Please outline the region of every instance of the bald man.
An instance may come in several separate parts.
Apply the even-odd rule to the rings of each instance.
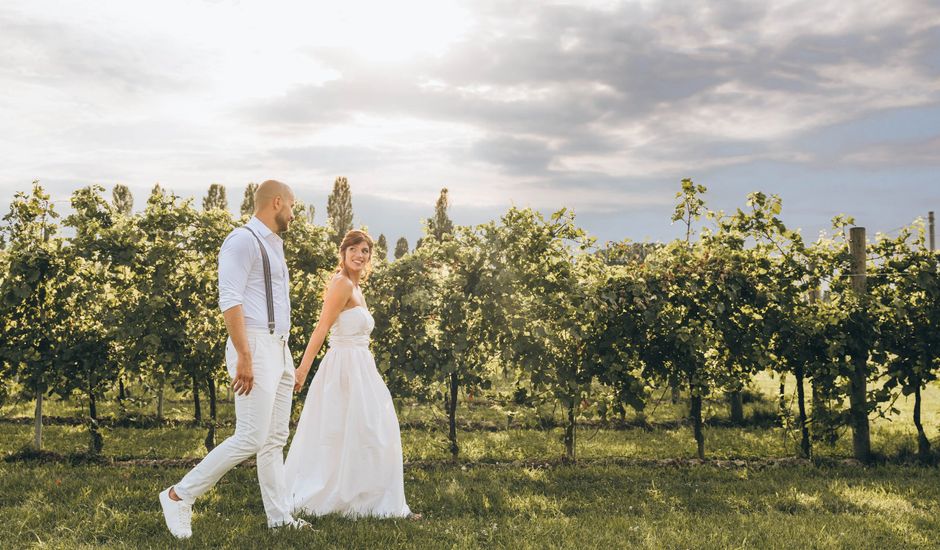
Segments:
[[[285,485],[283,466],[283,448],[287,440],[294,376],[294,366],[287,342],[290,326],[289,276],[280,233],[286,231],[293,218],[294,194],[288,186],[276,180],[267,180],[256,190],[254,215],[245,226],[233,230],[222,244],[218,258],[219,282],[219,303],[229,335],[226,345],[226,362],[235,395],[236,428],[234,434],[214,449],[178,483],[159,494],[166,523],[171,533],[178,538],[191,537],[192,502],[210,489],[227,471],[251,456],[256,456],[258,478],[269,527],[306,527],[308,523],[292,517],[290,496]]]

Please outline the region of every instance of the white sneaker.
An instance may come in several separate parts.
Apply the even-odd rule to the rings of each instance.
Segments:
[[[177,501],[172,499],[169,494],[170,488],[168,488],[159,494],[159,498],[166,524],[169,530],[174,537],[181,539],[189,538],[192,534],[191,525],[192,511],[192,507],[181,500]]]

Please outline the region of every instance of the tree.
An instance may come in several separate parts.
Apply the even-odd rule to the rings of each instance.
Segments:
[[[705,212],[704,202],[698,195],[704,194],[707,189],[703,186],[694,184],[691,179],[683,179],[681,183],[682,190],[676,194],[676,198],[680,200],[677,205],[672,218],[673,223],[680,221],[684,222],[686,226],[685,242],[687,247],[691,247],[691,240],[693,221],[698,221]],[[680,390],[679,385],[682,381],[674,380],[671,382],[672,390],[672,400],[673,404],[677,404],[680,394]]]
[[[128,187],[122,184],[116,184],[113,189],[112,194],[112,203],[119,214],[126,216],[132,215],[133,207],[133,197]]]
[[[691,420],[699,458],[704,459],[704,428],[702,414],[702,401],[715,384],[716,379],[723,369],[717,349],[712,346],[715,336],[712,331],[712,309],[700,291],[708,282],[708,274],[702,267],[702,256],[681,241],[675,241],[649,258],[644,276],[658,300],[648,302],[644,315],[649,325],[649,346],[644,355],[653,379],[669,384],[674,390],[684,384],[689,390],[689,416]]]
[[[495,352],[484,312],[493,297],[494,272],[491,250],[484,245],[482,236],[471,228],[462,227],[456,232],[452,225],[443,242],[430,235],[425,241],[425,245],[413,257],[428,271],[432,282],[430,328],[432,339],[434,364],[425,363],[419,373],[429,387],[443,385],[445,410],[448,418],[449,449],[455,459],[459,452],[456,429],[456,414],[458,403],[458,390],[462,388],[467,393],[490,388],[490,381],[486,374],[486,365]]]
[[[437,351],[430,323],[435,313],[435,286],[434,275],[428,268],[423,257],[408,255],[397,261],[378,265],[368,280],[366,290],[375,325],[372,335],[372,344],[377,367],[384,377],[391,393],[396,397],[412,396],[423,401],[428,397],[421,379],[438,364]]]
[[[338,246],[348,231],[353,230],[353,214],[350,188],[346,177],[336,177],[333,189],[328,198],[327,209],[327,214],[332,233],[334,243]]]
[[[565,447],[567,459],[575,459],[575,436],[576,408],[589,393],[596,371],[593,367],[600,361],[599,335],[602,331],[597,286],[601,278],[602,262],[587,250],[594,243],[574,223],[574,216],[565,209],[556,212],[547,220],[539,213],[530,209],[511,208],[501,219],[500,225],[490,231],[489,243],[498,251],[500,273],[496,283],[497,289],[489,307],[501,309],[500,333],[497,337],[503,362],[517,370],[517,384],[529,385],[534,395],[549,395],[559,401],[567,412]]]
[[[111,327],[121,327],[133,314],[133,307],[140,293],[137,287],[138,274],[134,269],[136,258],[146,245],[139,227],[140,215],[126,215],[114,207],[110,228],[102,234],[107,243],[100,245],[108,249],[107,255],[111,258],[109,277],[111,289],[114,295],[120,298],[113,306],[106,311],[106,324]],[[143,372],[133,354],[133,347],[123,333],[112,340],[111,352],[120,369],[118,380],[118,402],[123,412],[125,405],[125,401],[132,396],[128,382],[133,377],[139,378]]]
[[[222,184],[212,183],[206,195],[203,200],[203,209],[207,211],[214,209],[228,210],[228,205],[225,188]]]
[[[806,458],[811,457],[810,423],[807,413],[803,381],[812,378],[826,360],[827,350],[815,305],[807,297],[821,283],[813,270],[813,259],[798,232],[789,230],[779,217],[782,207],[781,199],[776,195],[769,197],[760,192],[748,194],[748,212],[739,209],[730,219],[720,220],[717,241],[732,254],[731,258],[744,260],[734,264],[734,273],[743,275],[725,283],[726,289],[731,283],[743,292],[737,300],[725,304],[725,314],[717,319],[717,326],[722,334],[725,348],[733,357],[745,359],[746,367],[741,374],[748,379],[753,373],[771,366],[783,377],[786,372],[795,376],[798,399],[799,425],[801,434],[800,455]],[[754,245],[746,250],[743,245],[748,240],[754,240]],[[781,409],[782,418],[788,418],[788,411]]]
[[[598,337],[601,361],[598,365],[598,379],[613,390],[610,406],[624,418],[628,405],[638,413],[643,413],[647,394],[647,381],[653,377],[646,359],[648,355],[650,334],[646,315],[651,301],[656,301],[661,298],[653,294],[645,276],[645,266],[640,262],[628,262],[608,268],[606,277],[598,290],[598,296],[602,301],[599,313],[602,317],[603,330]],[[608,405],[602,401],[602,408],[599,412],[604,416]]]
[[[375,243],[375,250],[373,255],[373,259],[377,259],[383,262],[387,261],[388,250],[386,238],[384,234],[380,234],[378,238]]]
[[[449,207],[448,190],[443,187],[435,206],[435,213],[433,217],[427,220],[428,224],[428,234],[432,236],[439,241],[443,241],[446,234],[452,234],[454,230],[454,225],[447,212]]]
[[[164,391],[167,380],[184,388],[190,386],[191,378],[178,367],[183,364],[184,345],[187,337],[185,325],[180,322],[183,311],[182,299],[187,287],[180,281],[187,258],[188,234],[192,229],[196,212],[190,207],[191,199],[178,204],[176,195],[168,195],[157,185],[152,191],[143,216],[138,223],[144,242],[134,260],[136,287],[135,302],[131,305],[126,325],[134,362],[147,370],[148,380],[156,382],[157,400],[157,416],[162,419]]]
[[[888,390],[900,389],[903,395],[914,395],[913,421],[917,430],[918,458],[925,463],[931,462],[930,443],[926,435],[921,418],[922,402],[921,390],[937,377],[937,370],[940,365],[940,278],[938,274],[938,256],[926,247],[923,223],[913,228],[904,228],[896,238],[881,237],[872,251],[883,260],[876,268],[872,278],[873,305],[878,319],[879,344],[876,353],[879,360],[885,364],[887,380],[884,387]]]
[[[5,405],[8,398],[16,393],[15,383],[13,383],[13,367],[7,359],[6,354],[7,348],[0,348],[0,378],[4,383],[0,385],[0,406]],[[5,244],[0,236],[0,289],[4,289],[10,272],[9,255],[5,249]],[[6,336],[10,320],[4,314],[0,319],[0,337],[6,341]],[[0,304],[0,312],[6,311],[4,306]]]
[[[71,271],[64,283],[67,290],[66,315],[71,320],[70,329],[63,334],[63,351],[59,359],[65,370],[63,382],[55,391],[66,398],[77,390],[87,397],[88,407],[89,451],[94,454],[100,452],[104,442],[98,428],[97,404],[104,394],[121,375],[121,369],[113,350],[115,341],[124,336],[121,330],[123,323],[111,314],[119,305],[119,295],[114,292],[115,282],[121,282],[116,268],[128,259],[128,244],[122,238],[120,226],[115,232],[115,219],[125,217],[104,200],[102,187],[95,185],[77,190],[72,196],[71,203],[74,212],[64,220],[66,224],[74,229],[74,234],[64,252]]]
[[[767,297],[767,307],[762,310],[767,352],[771,359],[771,365],[782,377],[788,373],[795,377],[800,431],[800,454],[808,458],[812,453],[812,441],[825,440],[833,445],[841,427],[852,423],[852,410],[838,410],[846,398],[851,385],[840,382],[853,376],[853,347],[864,341],[871,345],[873,327],[858,329],[856,311],[860,300],[846,291],[845,282],[850,259],[847,243],[843,238],[845,228],[852,224],[851,218],[835,216],[832,226],[840,237],[835,239],[823,236],[810,246],[804,245],[800,236],[787,228],[776,216],[780,210],[779,197],[769,199],[759,192],[749,195],[750,214],[736,216],[750,237],[754,239],[762,261],[749,266],[749,272]],[[823,280],[831,281],[832,299],[821,300],[819,288]],[[812,415],[808,416],[803,386],[808,379],[811,386]],[[788,416],[781,388],[781,414],[785,429]],[[874,405],[866,399],[864,421]]]
[[[639,275],[652,299],[637,299],[637,305],[647,326],[646,335],[639,339],[638,355],[642,358],[648,378],[668,383],[675,390],[682,384],[689,388],[689,412],[699,458],[704,459],[705,438],[702,405],[704,398],[716,388],[738,386],[747,372],[746,361],[729,360],[732,354],[725,349],[726,340],[722,339],[722,328],[729,334],[741,333],[740,321],[729,308],[738,298],[742,278],[735,273],[728,251],[716,246],[706,230],[698,241],[693,241],[693,222],[707,213],[701,195],[707,190],[688,179],[682,181],[682,190],[675,196],[679,199],[672,221],[682,221],[686,226],[685,237],[647,255]],[[731,349],[740,352],[752,346],[743,345]]]
[[[11,368],[5,359],[4,354],[2,349],[0,349],[0,381],[5,382],[0,385],[0,406],[4,405],[13,392],[14,394],[11,382],[13,377],[10,372]],[[7,278],[10,271],[9,260],[9,256],[6,250],[5,240],[0,232],[0,289],[5,288]],[[0,339],[6,335],[9,320],[5,315],[0,318]],[[0,312],[4,311],[1,300],[0,302]]]
[[[702,399],[708,390],[704,367],[708,366],[706,331],[707,325],[695,292],[704,282],[701,272],[695,269],[694,249],[691,242],[693,221],[700,220],[705,211],[705,202],[700,196],[706,192],[705,185],[697,185],[690,179],[682,179],[682,191],[675,194],[679,200],[672,218],[673,222],[682,221],[686,226],[684,243],[674,243],[666,252],[671,255],[671,262],[678,270],[675,277],[665,277],[665,287],[671,306],[672,319],[679,321],[675,335],[678,341],[674,351],[678,353],[665,363],[672,366],[671,379],[673,384],[673,403],[677,400],[676,384],[685,376],[689,387],[690,416],[700,459],[705,459],[705,436],[702,429]]]
[[[406,237],[400,237],[396,243],[396,247],[394,252],[394,256],[396,260],[400,259],[409,252],[409,246]]]
[[[439,311],[438,320],[438,357],[442,360],[436,371],[446,378],[445,407],[448,417],[450,448],[452,456],[456,458],[459,451],[456,430],[456,413],[458,402],[458,390],[461,386],[465,392],[489,388],[489,381],[485,377],[485,366],[493,352],[486,330],[482,323],[482,311],[490,294],[487,283],[492,280],[483,276],[485,253],[479,238],[471,229],[464,229],[460,235],[460,240],[433,241],[440,249],[441,266],[438,299]],[[436,250],[426,246],[422,253],[434,258]],[[454,231],[451,223],[448,234]]]
[[[34,446],[39,451],[42,447],[43,397],[60,383],[61,365],[56,359],[60,348],[59,338],[62,334],[64,294],[62,284],[69,267],[63,259],[61,238],[57,236],[57,225],[52,221],[60,216],[55,211],[51,200],[38,181],[34,181],[31,193],[19,192],[15,194],[9,213],[4,218],[4,241],[8,243],[7,258],[8,272],[3,281],[1,317],[5,319],[3,339],[2,358],[9,373],[17,378],[25,390],[36,399]]]
[[[255,210],[255,195],[259,186],[257,183],[249,183],[245,190],[242,203],[240,207],[240,213],[242,217],[249,216],[249,217],[253,215]]]
[[[458,453],[458,447],[456,439],[455,422],[457,392],[460,381],[453,347],[466,342],[449,342],[447,331],[465,329],[469,317],[468,312],[460,308],[454,309],[451,300],[464,300],[468,297],[462,294],[458,296],[449,295],[438,303],[441,312],[435,316],[440,320],[438,350],[442,363],[437,369],[443,368],[450,378],[446,383],[448,389],[444,393],[444,404],[449,418],[451,450],[454,459]],[[437,269],[440,278],[453,279],[438,287],[452,292],[455,287],[462,291],[468,282],[457,280],[462,267],[471,258],[456,247],[440,246],[440,254],[450,260],[449,265],[441,266]],[[433,217],[426,220],[425,234],[434,239],[436,243],[444,244],[445,237],[453,233],[453,224],[447,213],[448,205],[447,188],[441,190],[435,206],[435,213]],[[432,261],[438,260],[433,251],[427,258]],[[440,297],[447,291],[435,293]]]

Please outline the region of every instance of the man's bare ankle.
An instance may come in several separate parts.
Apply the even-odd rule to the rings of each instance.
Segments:
[[[169,491],[169,496],[172,500],[176,501],[180,501],[182,500],[177,494],[174,487],[171,487]]]

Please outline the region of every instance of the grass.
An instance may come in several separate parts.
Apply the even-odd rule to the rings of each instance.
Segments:
[[[425,514],[426,521],[315,519],[316,533],[270,532],[266,528],[253,466],[244,464],[226,475],[215,489],[197,503],[193,538],[180,547],[555,548],[629,547],[634,548],[940,548],[940,474],[937,469],[904,464],[902,459],[869,468],[839,461],[852,455],[848,432],[832,447],[816,444],[816,455],[832,458],[815,463],[775,460],[795,456],[798,434],[767,422],[775,416],[778,381],[765,376],[755,379],[754,389],[766,397],[744,405],[750,425],[729,426],[727,406],[719,399],[706,401],[706,455],[711,459],[742,459],[744,463],[696,462],[690,429],[679,421],[686,413],[685,404],[673,405],[668,398],[649,404],[646,417],[652,429],[641,427],[630,417],[626,425],[600,423],[588,418],[578,432],[578,464],[563,463],[561,412],[549,405],[539,408],[508,408],[493,402],[460,402],[460,462],[448,460],[444,415],[439,406],[409,404],[400,410],[405,461],[406,492],[412,508]],[[102,403],[105,463],[10,459],[32,440],[31,403],[12,403],[0,408],[0,466],[0,516],[6,520],[0,535],[0,548],[160,548],[178,545],[165,531],[156,498],[157,491],[179,479],[187,468],[174,461],[144,467],[134,459],[201,459],[205,429],[191,424],[191,403],[172,394],[167,404],[167,425],[148,420],[153,407],[121,411],[113,402]],[[46,410],[52,421],[44,427],[45,449],[65,456],[88,448],[81,401],[48,400]],[[900,399],[894,404],[902,412],[872,421],[873,449],[882,455],[901,459],[914,453],[913,399]],[[940,414],[940,388],[932,385],[924,394],[924,423],[936,448]],[[233,432],[232,404],[220,402],[218,440]],[[113,422],[125,416],[139,419],[131,422]],[[788,400],[795,390],[788,380]]]
[[[586,548],[609,547],[652,548],[936,548],[940,543],[940,478],[937,470],[894,466],[873,468],[795,466],[782,468],[650,467],[585,464],[540,468],[446,465],[406,469],[406,491],[411,507],[425,514],[425,521],[389,520],[350,520],[335,516],[313,519],[316,532],[269,532],[266,528],[253,468],[237,467],[215,489],[197,503],[193,539],[177,545],[165,530],[156,500],[156,491],[183,476],[184,468],[127,468],[49,464],[0,464],[0,512],[6,521],[0,537],[0,548],[168,547],[485,548]]]

